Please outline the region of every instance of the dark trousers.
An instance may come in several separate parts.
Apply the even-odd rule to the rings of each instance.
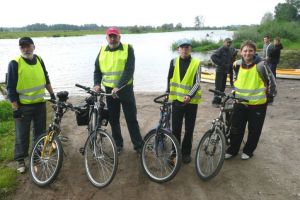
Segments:
[[[20,109],[23,115],[23,119],[15,119],[16,138],[15,143],[14,156],[14,160],[21,160],[25,159],[28,155],[29,146],[30,140],[30,130],[31,122],[33,122],[32,135],[32,143],[33,145],[35,141],[41,134],[45,133],[46,127],[46,104],[44,103],[39,103],[37,104],[22,106],[21,105],[19,109]]]
[[[185,132],[184,137],[182,143],[182,155],[190,155],[192,147],[193,135],[195,123],[197,112],[198,105],[196,104],[188,104],[184,106],[179,102],[175,101],[173,102],[172,113],[172,130],[179,143],[181,143],[181,133],[183,121],[183,118],[185,118]]]
[[[235,108],[233,113],[232,120],[232,125],[230,137],[230,146],[227,150],[227,153],[234,155],[238,154],[244,135],[245,131],[246,124],[248,123],[248,136],[247,141],[243,149],[243,153],[248,154],[246,155],[252,156],[254,151],[257,147],[263,126],[266,113],[267,107],[266,105],[255,107],[257,108],[249,108],[242,104],[238,104]]]
[[[268,64],[275,78],[276,78],[276,72],[277,64],[274,64],[270,63]]]
[[[225,90],[227,77],[227,73],[223,72],[220,72],[216,71],[215,84],[215,90],[220,90],[218,91],[224,92]],[[221,103],[221,99],[218,95],[214,95],[213,103]]]
[[[135,150],[140,149],[143,143],[137,119],[137,112],[135,99],[132,85],[129,85],[125,87],[118,93],[119,98],[117,98],[107,97],[107,104],[109,112],[109,122],[111,126],[112,130],[112,135],[118,147],[123,147],[123,138],[121,133],[120,122],[120,114],[121,104],[124,114],[125,118],[132,142]],[[111,93],[112,88],[107,88],[106,86],[106,91],[107,93]]]

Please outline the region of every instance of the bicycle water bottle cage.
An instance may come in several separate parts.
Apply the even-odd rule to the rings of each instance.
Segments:
[[[57,93],[57,96],[60,102],[66,102],[66,101],[68,98],[68,92],[66,91],[61,91]]]

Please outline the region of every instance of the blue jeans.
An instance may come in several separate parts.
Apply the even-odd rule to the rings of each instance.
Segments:
[[[23,115],[23,118],[19,119],[15,119],[16,139],[15,138],[14,160],[17,160],[16,161],[25,159],[28,155],[29,146],[30,140],[30,130],[31,124],[33,121],[32,134],[32,145],[34,144],[36,139],[45,132],[46,128],[46,104],[44,103],[37,103],[39,104],[34,104],[30,105],[22,106],[19,107]]]

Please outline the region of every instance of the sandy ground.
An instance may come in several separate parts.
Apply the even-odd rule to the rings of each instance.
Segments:
[[[85,175],[83,157],[79,152],[79,148],[83,145],[87,136],[86,127],[77,127],[75,120],[74,113],[67,113],[63,120],[62,127],[64,134],[70,138],[69,142],[63,145],[66,153],[62,169],[56,181],[48,187],[40,188],[32,183],[29,173],[20,176],[20,186],[13,198],[17,200],[54,199],[77,199],[84,200],[103,199],[107,200],[114,199],[141,199],[145,200],[156,199],[174,200],[191,199],[211,200],[230,199],[237,200],[244,199],[263,200],[267,199],[278,200],[289,200],[300,199],[300,136],[299,132],[300,124],[300,81],[284,80],[278,80],[279,92],[274,104],[268,108],[267,115],[260,142],[253,158],[246,161],[241,160],[239,156],[225,162],[223,168],[215,178],[207,182],[201,181],[196,174],[194,162],[183,165],[176,177],[170,182],[163,184],[158,184],[150,181],[141,169],[139,158],[133,149],[125,123],[122,117],[122,128],[125,141],[124,152],[120,155],[118,171],[112,183],[104,189],[98,189],[92,186]],[[208,88],[213,88],[212,84],[202,84],[204,101],[199,107],[197,121],[195,129],[192,155],[195,156],[195,149],[204,132],[210,127],[210,121],[218,115],[218,109],[211,106],[212,94],[208,92]],[[158,94],[137,93],[136,97],[138,109],[138,117],[142,135],[156,125],[159,115],[159,107],[151,101]],[[78,102],[79,98],[71,98],[69,102]]]

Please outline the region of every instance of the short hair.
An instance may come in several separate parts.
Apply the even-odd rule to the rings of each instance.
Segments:
[[[246,46],[250,47],[254,49],[255,52],[256,50],[256,45],[253,41],[249,40],[247,40],[243,42],[242,43],[240,47],[241,52],[242,50],[245,46]]]
[[[280,42],[280,37],[275,37],[274,40],[278,40],[276,41]]]
[[[263,36],[265,37],[263,38],[268,38],[269,40],[270,36],[267,34]]]

